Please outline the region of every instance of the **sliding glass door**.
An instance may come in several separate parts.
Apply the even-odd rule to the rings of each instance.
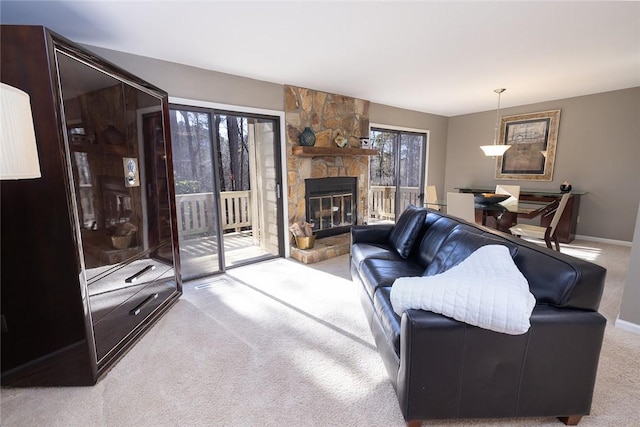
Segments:
[[[378,150],[378,155],[370,157],[369,217],[372,222],[386,220],[395,221],[396,217],[410,204],[422,207],[424,199],[425,165],[427,135],[423,133],[377,128],[372,128],[370,134],[371,148]]]
[[[283,240],[281,233],[282,204],[280,196],[279,118],[223,111],[197,107],[172,106],[170,111],[181,261],[183,278],[187,280],[223,271],[227,268],[283,255]]]

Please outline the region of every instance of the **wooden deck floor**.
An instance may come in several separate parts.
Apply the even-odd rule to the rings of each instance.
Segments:
[[[181,268],[183,280],[189,280],[189,278],[219,272],[218,249],[216,238],[211,236],[194,239],[184,240],[180,242],[180,248]],[[226,264],[226,268],[246,263],[251,260],[262,259],[273,255],[253,244],[253,239],[250,232],[242,232],[240,233],[229,233],[224,235],[224,249]]]

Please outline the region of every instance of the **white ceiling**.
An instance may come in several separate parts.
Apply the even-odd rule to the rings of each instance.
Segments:
[[[496,88],[506,87],[500,106],[507,107],[640,86],[640,2],[572,2],[396,1],[253,1],[11,1],[1,0],[0,19],[3,24],[31,24],[44,25],[76,42],[175,62],[275,83],[296,85],[418,111],[450,116],[495,109],[497,101]]]

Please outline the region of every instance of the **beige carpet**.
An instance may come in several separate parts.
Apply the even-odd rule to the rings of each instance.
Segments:
[[[151,331],[93,388],[1,389],[1,426],[400,426],[404,425],[394,393],[375,348],[353,284],[349,280],[348,255],[306,267],[294,261],[281,259],[231,270],[228,274],[186,284],[183,297]],[[627,268],[629,248],[590,242],[576,242],[562,249],[593,260],[610,269],[601,310],[608,320],[591,415],[582,419],[580,426],[640,426],[640,336],[612,327],[618,311]],[[423,424],[433,426],[562,426],[555,418],[500,420],[436,421]]]

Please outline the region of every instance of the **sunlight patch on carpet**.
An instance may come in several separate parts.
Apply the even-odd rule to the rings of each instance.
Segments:
[[[306,377],[318,387],[329,394],[338,395],[344,400],[357,401],[368,395],[371,390],[363,385],[376,383],[381,378],[371,378],[371,373],[385,373],[378,369],[367,368],[368,364],[362,364],[363,360],[355,360],[353,356],[354,352],[348,351],[335,352],[323,347],[301,347],[294,349],[289,353],[293,363],[297,366],[300,373]],[[322,344],[316,342],[316,346]],[[386,377],[381,379],[387,381]]]

